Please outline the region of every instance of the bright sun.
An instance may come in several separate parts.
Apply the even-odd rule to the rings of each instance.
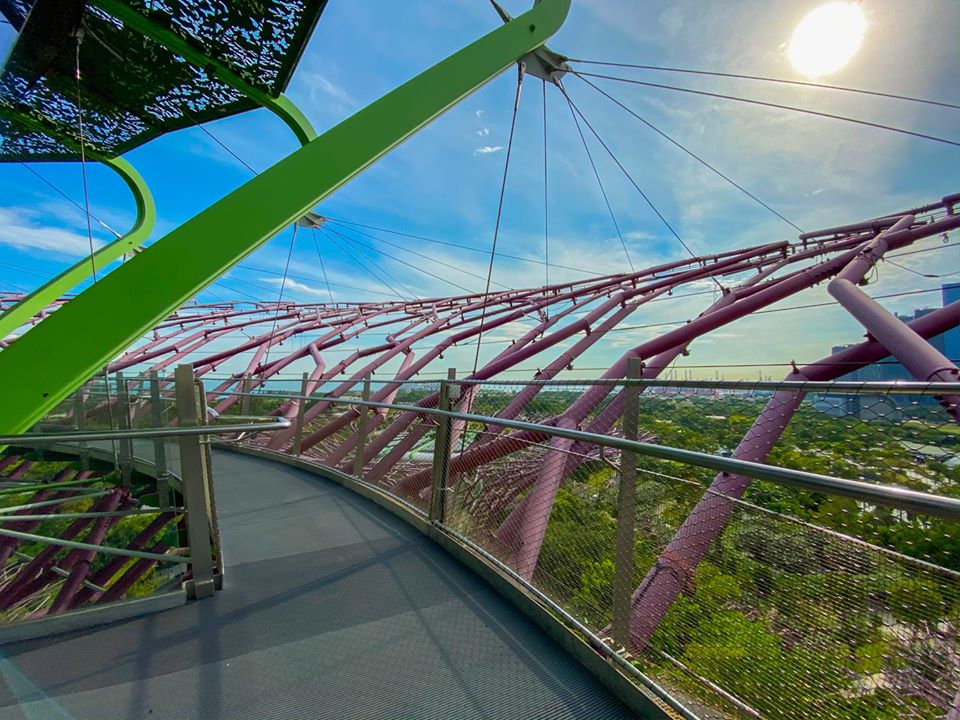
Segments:
[[[797,26],[789,43],[788,56],[795,69],[809,78],[816,78],[831,74],[843,68],[858,52],[866,29],[866,20],[859,4],[842,1],[833,1],[824,4],[809,12]]]

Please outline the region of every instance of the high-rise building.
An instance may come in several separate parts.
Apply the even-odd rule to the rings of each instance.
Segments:
[[[955,364],[960,363],[960,327],[955,327],[943,334],[944,354]],[[943,307],[951,303],[960,301],[960,283],[950,283],[942,285],[941,290]]]
[[[869,382],[908,380],[914,379],[906,368],[892,357],[888,357],[883,360],[844,375],[841,379],[850,381]],[[955,327],[950,330],[929,340],[930,344],[942,353],[955,364],[960,363],[960,327]],[[960,300],[960,282],[941,285],[942,305],[946,306],[951,303]],[[916,309],[910,314],[896,314],[897,319],[907,323],[933,312],[936,308],[925,307]],[[850,344],[832,347],[831,352],[836,353],[852,346]]]

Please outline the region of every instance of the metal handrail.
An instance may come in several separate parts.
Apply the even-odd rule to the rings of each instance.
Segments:
[[[396,404],[361,400],[298,395],[283,395],[288,399],[311,400],[424,414],[533,432],[634,452],[644,455],[790,486],[798,487],[811,491],[843,496],[869,503],[960,521],[960,500],[894,486],[886,486],[839,478],[699,452],[554,426],[405,404]],[[234,393],[239,396],[256,395],[252,393]]]
[[[606,378],[597,379],[501,380],[464,379],[448,380],[459,385],[502,386],[554,386],[559,387],[608,386],[671,387],[710,390],[715,389],[744,390],[788,390],[815,393],[843,392],[853,394],[920,394],[931,395],[960,393],[960,382],[892,381],[801,381],[791,380],[771,381],[749,380],[685,380]],[[381,378],[373,377],[371,381],[382,384],[423,385],[437,385],[445,379],[409,379],[400,381],[387,377]],[[253,396],[276,395],[277,391],[270,389],[268,380],[260,383],[264,393],[247,393]],[[347,380],[362,381],[349,375],[341,378],[328,378],[324,383],[333,383]],[[293,382],[294,376],[283,378],[278,376],[277,381]],[[244,394],[226,390],[215,394],[222,395]]]
[[[710,381],[643,379],[619,379],[578,380],[527,380],[521,381],[495,380],[450,380],[449,382],[466,385],[514,386],[518,385],[591,386],[656,387],[670,387],[709,390],[716,389],[743,390],[779,390],[800,391],[808,393],[823,393],[840,392],[852,394],[951,394],[960,392],[960,382],[879,381],[875,382],[841,381],[769,381],[747,380],[714,380]]]
[[[201,435],[220,435],[238,433],[259,433],[288,429],[292,422],[286,418],[265,416],[271,422],[162,428],[149,428],[125,430],[95,431],[69,431],[58,433],[34,433],[0,436],[0,445],[28,445],[53,442],[82,442],[105,440],[190,436]]]

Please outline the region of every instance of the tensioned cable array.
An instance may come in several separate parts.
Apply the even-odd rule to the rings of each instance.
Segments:
[[[600,176],[587,142],[581,128],[579,120],[572,101],[569,97],[563,90],[562,85],[558,85],[563,93],[564,97],[568,104],[576,128],[595,178],[620,242],[629,266],[633,272],[635,270],[619,225]]]
[[[844,86],[756,75],[702,70],[653,65],[649,65],[567,58],[566,62],[603,66],[686,74],[747,80],[831,90],[930,105],[954,109],[960,109],[960,105],[952,103],[898,94]]]
[[[800,227],[752,193],[736,182],[692,151],[662,131],[636,112],[585,78],[580,79],[601,94],[606,97],[659,135],[720,177],[738,190],[799,232],[805,232]]]
[[[637,183],[608,145],[600,136],[578,107],[569,96],[561,84],[560,88],[571,107],[588,128],[596,139],[619,168],[627,179],[657,216],[662,223],[690,256],[696,258],[695,254],[657,207]],[[712,281],[716,284],[719,290],[724,291],[723,287],[717,279],[711,276]]]
[[[571,71],[574,75],[581,78],[588,77],[593,77],[610,81],[717,98],[771,108],[790,111],[820,117],[832,119],[874,128],[959,147],[960,143],[956,141],[889,125],[846,116],[777,103],[757,100],[726,94],[693,89],[602,74],[585,72]]]
[[[488,268],[483,307],[481,312],[479,329],[473,366],[473,374],[476,374],[485,320],[488,306],[486,301],[489,297],[501,221],[511,156],[524,76],[523,66],[518,64],[518,78],[506,153],[503,174],[499,196],[497,212]]]

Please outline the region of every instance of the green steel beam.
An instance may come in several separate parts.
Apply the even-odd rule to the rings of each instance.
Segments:
[[[119,20],[130,28],[139,32],[182,57],[195,66],[207,69],[217,79],[245,95],[261,106],[273,112],[287,124],[296,135],[302,146],[317,137],[316,132],[304,114],[285,96],[274,97],[250,84],[233,71],[228,65],[205,54],[169,28],[138,11],[122,0],[88,0],[89,4],[95,6]]]
[[[132,228],[114,241],[102,247],[93,254],[93,258],[86,257],[78,262],[23,298],[15,305],[0,315],[0,340],[24,324],[50,304],[91,275],[92,269],[100,270],[123,254],[133,252],[148,238],[155,224],[156,216],[154,200],[144,180],[131,164],[122,158],[111,158],[88,152],[89,156],[115,171],[129,188],[135,199],[137,210],[136,220]],[[65,138],[57,137],[62,142],[68,142]]]
[[[13,434],[23,432],[142,335],[227,270],[400,143],[540,45],[560,28],[569,10],[570,0],[542,0],[531,10],[471,44],[391,92],[296,151],[208,208],[96,283],[0,353],[0,376],[4,383],[4,401],[0,406],[0,433]]]

